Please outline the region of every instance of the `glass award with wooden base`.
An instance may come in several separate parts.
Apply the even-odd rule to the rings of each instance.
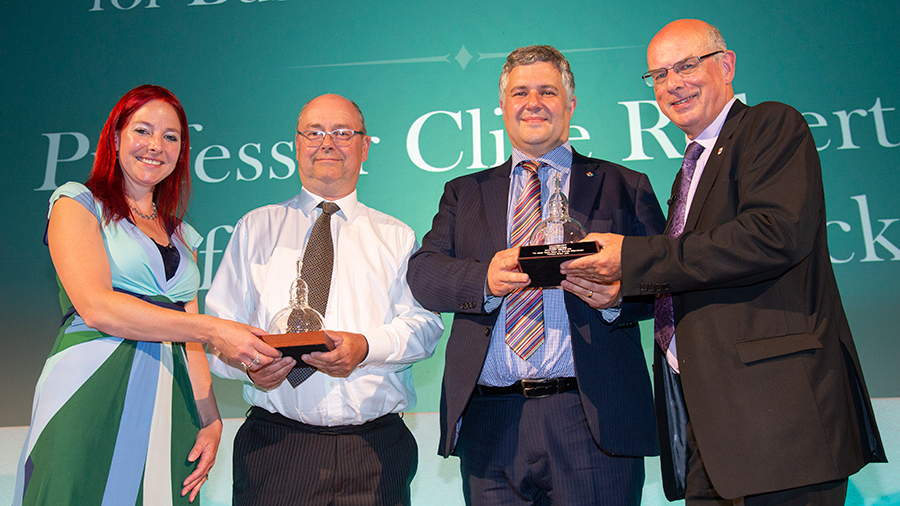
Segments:
[[[297,275],[290,288],[291,299],[289,305],[277,312],[267,329],[268,335],[259,336],[263,341],[281,351],[284,356],[290,356],[297,361],[296,367],[311,367],[301,360],[300,356],[316,351],[326,352],[334,349],[334,345],[331,339],[324,333],[324,321],[322,315],[308,305],[308,285],[300,276],[302,260],[298,259],[297,264]]]

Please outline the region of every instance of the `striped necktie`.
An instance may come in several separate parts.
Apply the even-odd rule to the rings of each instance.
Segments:
[[[512,292],[506,297],[506,342],[514,352],[525,361],[544,343],[542,288],[523,288]],[[533,230],[541,219],[541,185],[537,172],[542,163],[534,161],[524,161],[519,164],[524,169],[527,179],[515,208],[510,241],[513,247],[526,245]]]

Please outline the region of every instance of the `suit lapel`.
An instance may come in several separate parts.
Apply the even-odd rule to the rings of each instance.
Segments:
[[[584,157],[573,150],[573,157],[569,185],[569,214],[571,218],[584,226],[588,223],[591,213],[597,205],[596,200],[601,193],[600,189],[606,173],[601,171],[596,163],[590,162]]]
[[[488,226],[488,232],[491,242],[497,250],[506,249],[508,243],[507,218],[511,168],[511,158],[491,173],[488,180],[481,186],[482,198]],[[569,185],[569,214],[571,218],[584,225],[588,222],[592,211],[597,204],[596,199],[599,194],[605,174],[598,166],[573,150],[573,157]]]
[[[485,211],[489,237],[493,248],[497,251],[507,249],[507,220],[511,167],[511,157],[502,165],[493,170],[486,182],[481,185],[482,199]]]
[[[695,228],[704,204],[712,187],[722,170],[725,157],[721,156],[722,151],[732,142],[732,138],[743,118],[744,114],[748,107],[737,99],[733,104],[720,131],[716,142],[704,168],[699,182],[691,203],[689,214],[686,218],[684,229],[690,230]]]

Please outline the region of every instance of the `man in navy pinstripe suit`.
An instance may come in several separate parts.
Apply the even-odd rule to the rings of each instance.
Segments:
[[[408,277],[414,296],[428,309],[456,314],[447,346],[441,405],[441,456],[459,455],[466,503],[477,505],[518,504],[639,505],[644,477],[643,456],[657,454],[650,385],[636,320],[650,316],[648,301],[620,299],[619,283],[601,284],[570,276],[558,288],[542,289],[541,341],[524,360],[507,342],[507,306],[509,295],[528,286],[531,279],[518,268],[518,248],[510,246],[514,213],[529,177],[525,166],[537,166],[542,205],[546,216],[546,202],[558,177],[570,203],[570,215],[590,232],[607,231],[630,235],[658,234],[664,229],[664,217],[646,176],[611,163],[579,155],[568,143],[570,121],[575,108],[574,79],[566,58],[551,46],[529,46],[510,53],[500,78],[500,103],[513,157],[498,167],[448,181],[430,232],[424,238],[422,247],[410,260]]]

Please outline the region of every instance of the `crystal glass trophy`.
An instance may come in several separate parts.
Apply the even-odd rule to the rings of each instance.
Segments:
[[[267,330],[270,334],[283,334],[305,332],[312,332],[324,330],[324,320],[322,315],[308,305],[308,284],[301,278],[302,259],[297,259],[297,275],[290,288],[290,304],[277,313],[270,324]]]
[[[547,202],[548,214],[546,219],[541,221],[535,228],[529,241],[529,245],[545,245],[573,243],[581,240],[588,234],[580,224],[568,216],[568,198],[562,193],[560,175],[555,176],[554,191]]]
[[[527,246],[522,246],[519,251],[519,264],[522,271],[528,274],[531,279],[530,287],[557,288],[565,277],[560,272],[560,266],[563,262],[598,252],[597,242],[581,242],[587,234],[583,226],[568,215],[568,200],[562,191],[560,178],[557,174],[554,185],[555,189],[546,204],[547,210],[547,218],[538,223],[532,233]]]
[[[309,367],[300,359],[301,355],[315,351],[328,351],[334,349],[334,344],[324,333],[324,321],[322,315],[308,305],[308,286],[301,276],[302,258],[297,260],[297,275],[290,287],[290,303],[276,314],[267,328],[269,335],[260,336],[262,340],[281,351],[283,355],[293,357],[297,362],[297,367]]]

